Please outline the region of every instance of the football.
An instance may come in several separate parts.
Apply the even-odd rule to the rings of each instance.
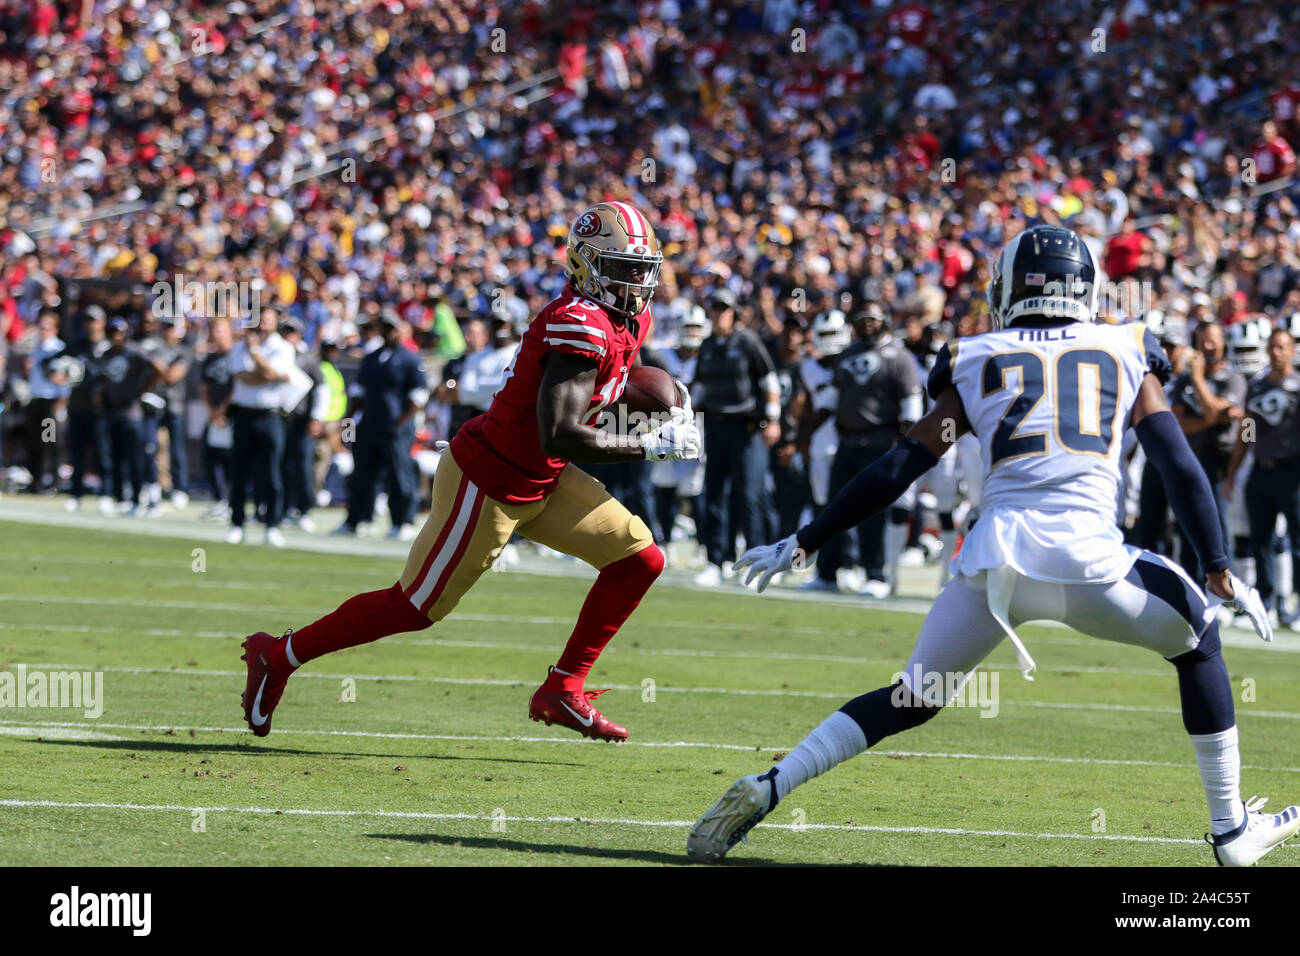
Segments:
[[[625,407],[629,413],[640,413],[649,416],[666,414],[671,408],[680,406],[680,397],[675,381],[671,375],[655,366],[636,366],[630,372],[623,392],[617,404]]]

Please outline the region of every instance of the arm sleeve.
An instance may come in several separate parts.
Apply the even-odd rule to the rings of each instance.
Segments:
[[[846,531],[889,506],[919,477],[936,465],[938,460],[931,452],[913,438],[905,437],[890,451],[855,476],[829,503],[815,520],[798,531],[797,536],[800,547],[809,554],[815,551],[834,535]]]
[[[1207,476],[1194,456],[1176,419],[1171,412],[1163,411],[1146,416],[1136,425],[1135,431],[1148,458],[1156,467],[1176,518],[1190,540],[1204,572],[1224,571],[1229,567],[1218,510]]]

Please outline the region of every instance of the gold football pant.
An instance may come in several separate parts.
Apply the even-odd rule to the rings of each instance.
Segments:
[[[602,484],[573,465],[566,466],[551,494],[541,501],[524,504],[508,504],[488,497],[463,473],[449,451],[442,455],[434,478],[431,511],[411,549],[399,584],[411,603],[435,622],[448,615],[481,574],[490,568],[514,533],[578,558],[599,569],[643,550],[654,542],[648,527],[607,492]]]

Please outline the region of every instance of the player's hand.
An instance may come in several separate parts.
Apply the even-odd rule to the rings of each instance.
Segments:
[[[699,459],[702,449],[702,438],[694,422],[688,419],[682,409],[675,407],[669,421],[640,437],[645,456],[648,461],[691,460]]]
[[[1273,642],[1273,632],[1267,610],[1257,590],[1248,586],[1228,570],[1209,575],[1208,586],[1211,593],[1222,601],[1223,606],[1237,612],[1246,614],[1260,638],[1266,642]]]
[[[797,535],[793,534],[775,544],[753,547],[746,551],[735,563],[733,569],[738,572],[750,567],[749,573],[743,578],[743,583],[746,587],[757,578],[757,591],[761,593],[775,575],[791,569],[797,562],[801,567],[806,563],[807,555],[799,545]]]

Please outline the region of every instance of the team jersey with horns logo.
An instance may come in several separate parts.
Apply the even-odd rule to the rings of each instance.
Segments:
[[[491,498],[508,503],[538,502],[553,490],[568,461],[548,457],[541,448],[537,411],[538,396],[545,369],[544,358],[554,351],[580,356],[596,363],[598,370],[585,423],[594,424],[602,410],[622,396],[629,372],[653,322],[648,307],[626,326],[615,321],[604,307],[570,290],[541,309],[530,323],[506,372],[506,378],[487,411],[461,426],[449,448],[463,472]]]
[[[1114,522],[1119,492],[1123,435],[1144,376],[1152,371],[1163,383],[1172,371],[1162,348],[1142,324],[1115,326],[1071,323],[1046,327],[1020,325],[959,340],[942,349],[927,386],[933,398],[951,384],[957,389],[966,415],[981,444],[984,484],[980,519],[959,556],[961,570],[969,574],[1006,564],[1039,581],[1108,580],[1127,572],[1122,539]]]

